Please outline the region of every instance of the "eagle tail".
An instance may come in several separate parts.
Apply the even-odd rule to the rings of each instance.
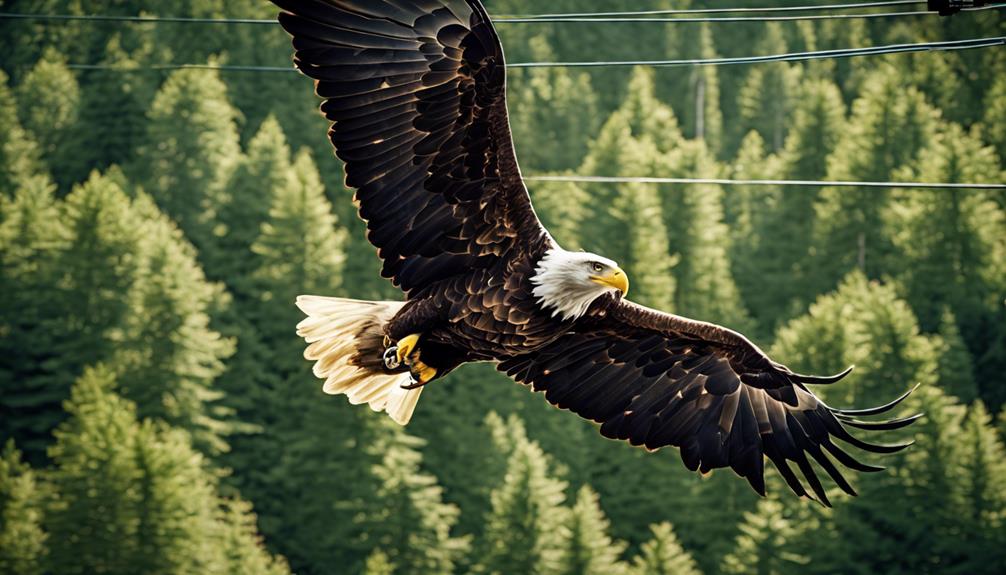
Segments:
[[[308,317],[298,324],[297,333],[309,344],[304,353],[304,358],[315,362],[313,370],[316,376],[325,380],[323,391],[331,395],[345,394],[353,405],[366,403],[376,412],[386,412],[397,424],[406,425],[411,418],[423,388],[404,390],[402,386],[411,384],[410,374],[386,371],[383,363],[384,341],[384,326],[404,306],[402,302],[379,302],[315,296],[299,296],[296,304]]]

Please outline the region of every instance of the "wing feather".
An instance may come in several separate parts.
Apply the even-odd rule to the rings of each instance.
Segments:
[[[893,453],[908,445],[876,445],[853,436],[844,425],[870,431],[898,429],[913,423],[919,416],[878,422],[861,421],[853,416],[878,414],[898,404],[905,396],[881,408],[847,412],[831,409],[803,385],[808,381],[834,382],[835,378],[815,378],[799,375],[774,362],[741,335],[719,327],[653,311],[612,297],[597,305],[566,334],[542,350],[501,361],[499,369],[542,393],[549,402],[599,423],[601,435],[651,449],[676,445],[687,468],[705,473],[718,468],[730,468],[745,479],[760,493],[765,493],[764,460],[771,461],[792,491],[830,506],[826,489],[812,461],[843,491],[855,496],[856,491],[834,462],[856,471],[869,472],[883,469],[860,462],[834,444],[835,439],[871,453]]]
[[[409,294],[447,278],[494,266],[501,258],[517,258],[549,248],[551,240],[534,214],[514,154],[505,102],[505,63],[499,39],[482,5],[476,0],[273,0],[282,10],[278,22],[293,36],[295,67],[316,81],[316,93],[324,99],[321,110],[333,124],[329,135],[339,158],[345,162],[346,185],[355,189],[360,216],[368,222],[368,238],[385,261],[381,272]]]

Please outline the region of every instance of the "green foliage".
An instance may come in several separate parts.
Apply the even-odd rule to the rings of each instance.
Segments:
[[[237,113],[228,101],[226,87],[216,71],[187,69],[174,72],[160,89],[151,104],[145,145],[142,155],[142,162],[136,169],[149,191],[164,211],[174,218],[197,246],[208,250],[217,232],[214,217],[225,202],[228,182],[239,162],[240,152],[236,122]]]
[[[11,91],[8,86],[8,76],[0,69],[0,141],[0,195],[11,197],[18,187],[24,184],[27,179],[42,172],[42,165],[38,143],[32,139],[22,126],[18,116],[17,104]]]
[[[828,180],[885,181],[916,160],[919,154],[933,139],[939,114],[925,100],[922,94],[914,88],[905,89],[895,70],[888,69],[875,71],[865,83],[862,96],[855,102],[847,133],[829,159]],[[890,205],[890,192],[881,188],[828,188],[823,191],[818,205],[814,249],[816,287],[832,285],[852,269],[860,269],[872,278],[877,278],[891,256],[890,234],[884,224],[884,216]]]
[[[44,572],[44,561],[46,553],[46,536],[41,527],[41,492],[33,470],[21,461],[20,453],[15,449],[13,441],[9,441],[0,455],[0,571],[14,575],[39,575]]]
[[[599,126],[597,110],[596,94],[591,85],[589,76],[584,73],[572,73],[566,68],[536,68],[527,70],[516,70],[507,81],[516,88],[510,90],[508,104],[512,112],[511,119],[517,152],[533,151],[524,169],[538,171],[557,171],[576,168],[586,155],[588,143]],[[538,61],[549,61],[555,58],[543,36],[530,39],[530,57]]]
[[[428,388],[407,434],[381,416],[322,394],[293,332],[301,292],[395,300],[402,296],[382,278],[308,84],[297,74],[220,74],[209,71],[155,72],[148,66],[199,62],[277,66],[289,57],[289,37],[277,26],[128,25],[0,20],[0,440],[15,439],[34,472],[9,451],[0,459],[0,573],[156,572],[287,573],[280,551],[300,573],[621,572],[624,540],[634,573],[994,573],[1006,560],[1003,446],[988,412],[1002,412],[1006,366],[1006,195],[998,191],[529,183],[538,214],[562,245],[612,256],[629,271],[635,301],[742,330],[760,343],[778,330],[772,356],[802,372],[836,372],[855,362],[857,373],[835,388],[814,389],[835,405],[875,405],[922,381],[909,409],[926,412],[924,421],[880,441],[916,437],[914,449],[881,461],[890,471],[851,478],[862,495],[827,512],[791,499],[760,501],[730,472],[701,476],[685,471],[673,449],[651,454],[600,438],[595,427],[508,382],[489,365],[466,367]],[[992,49],[744,67],[539,69],[509,71],[509,101],[516,146],[524,174],[1002,182],[1006,149],[1006,59]],[[1003,19],[992,10],[959,18],[871,24],[865,20],[711,25],[581,23],[499,26],[510,62],[706,58],[1003,35]],[[186,17],[275,18],[270,2],[164,2],[160,13]],[[10,11],[129,16],[151,12],[140,2],[3,2]],[[491,15],[543,13],[540,1],[486,0]],[[594,0],[590,11],[639,10],[633,0]],[[655,0],[646,9],[705,8],[710,2]],[[547,12],[584,11],[583,0],[555,0]],[[77,386],[69,422],[62,407],[73,381],[98,361]],[[128,71],[70,69],[66,62],[104,64]],[[60,434],[51,461],[44,451],[57,427]]]
[[[786,138],[786,131],[799,90],[800,68],[784,63],[776,63],[752,68],[740,93],[738,102],[741,109],[742,122],[739,126],[741,136],[752,129],[757,130],[766,142],[769,150],[775,152],[782,149]],[[766,55],[786,53],[786,45],[781,23],[772,22],[767,25],[767,32],[757,47],[757,53]]]
[[[774,575],[791,572],[799,572],[800,566],[807,563],[808,558],[789,548],[787,542],[792,540],[799,529],[791,520],[781,502],[775,499],[768,498],[760,500],[755,510],[744,515],[744,521],[740,528],[741,533],[736,542],[733,551],[723,559],[722,573],[734,575]]]
[[[234,572],[241,565],[250,568],[249,573],[283,573],[282,564],[263,554],[251,532],[246,506],[230,504],[221,511],[215,488],[215,476],[206,470],[201,456],[191,448],[186,433],[148,420],[139,424],[133,404],[114,393],[114,373],[105,367],[87,371],[75,385],[72,398],[65,405],[71,418],[55,431],[57,442],[49,451],[56,467],[49,476],[54,496],[46,515],[46,526],[50,535],[51,571],[62,573],[127,573],[134,572],[183,573],[215,571]]]
[[[956,318],[950,310],[945,310],[939,327],[938,352],[938,380],[942,388],[946,393],[955,397],[961,402],[967,404],[977,399],[979,390],[974,377],[973,362],[959,331]]]
[[[1000,158],[1006,158],[1006,78],[1000,77],[989,91],[986,97],[985,105],[984,126],[987,131],[986,136],[987,141],[995,147]]]
[[[491,494],[491,511],[486,518],[483,536],[476,544],[479,559],[476,572],[489,574],[520,573],[546,575],[557,574],[560,570],[564,535],[562,531],[568,511],[562,507],[566,483],[551,476],[545,454],[535,442],[517,436],[512,438],[503,481]]]
[[[29,137],[38,144],[41,152],[58,182],[69,184],[73,174],[68,169],[73,163],[72,156],[59,153],[64,146],[75,146],[76,142],[67,142],[76,134],[81,95],[76,76],[67,68],[64,56],[53,48],[49,48],[16,88],[19,116]]]
[[[642,546],[640,555],[635,558],[631,571],[631,575],[701,575],[692,559],[678,542],[671,524],[665,523],[651,525],[652,538]]]
[[[771,355],[800,373],[837,373],[854,364],[857,369],[839,387],[815,389],[816,393],[825,397],[832,406],[862,405],[866,398],[895,397],[915,382],[934,383],[936,368],[936,345],[919,331],[917,320],[908,305],[898,297],[896,286],[869,281],[861,272],[852,272],[841,284],[836,292],[821,297],[811,306],[808,314],[793,320],[779,330]]]
[[[435,574],[450,575],[453,571],[454,562],[466,547],[466,541],[450,537],[450,531],[458,516],[457,507],[442,503],[442,490],[435,477],[421,472],[422,456],[414,448],[406,445],[393,445],[385,452],[382,463],[373,471],[380,483],[377,493],[379,511],[370,518],[366,539],[385,552],[399,574]]]
[[[577,493],[576,500],[569,514],[567,526],[568,535],[560,561],[559,574],[564,575],[613,575],[626,572],[626,565],[619,561],[619,557],[624,550],[626,544],[613,541],[608,534],[609,522],[603,514],[597,493],[585,484]]]
[[[378,549],[376,550],[368,557],[363,570],[363,575],[394,575],[394,564],[392,564],[385,553]]]
[[[181,234],[142,193],[132,202],[123,189],[121,173],[113,172],[105,176],[95,174],[62,202],[55,202],[45,181],[36,179],[20,191],[2,227],[5,274],[9,269],[12,289],[2,300],[10,338],[0,373],[0,389],[4,390],[2,404],[12,415],[4,418],[4,436],[13,436],[32,458],[38,458],[52,428],[63,418],[59,403],[69,395],[70,385],[86,365],[106,360],[120,375],[123,392],[138,403],[141,415],[158,418],[193,431],[198,446],[209,451],[224,449],[225,415],[211,406],[219,396],[209,389],[233,347],[209,327],[208,311],[220,297],[219,288],[207,283],[196,263],[194,251]]]
[[[227,254],[247,253],[259,235],[261,226],[268,219],[270,206],[283,187],[287,186],[291,175],[291,152],[282,128],[274,117],[269,116],[262,123],[258,131],[248,144],[248,148],[229,183],[227,196],[220,210],[219,221],[225,227],[218,242],[221,258],[208,267],[215,276],[236,284],[252,272],[253,258],[235,258]],[[318,171],[312,167],[315,178]]]

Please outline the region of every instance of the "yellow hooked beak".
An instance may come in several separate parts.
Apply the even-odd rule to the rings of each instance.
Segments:
[[[624,271],[618,267],[603,275],[592,275],[590,279],[596,283],[619,290],[624,296],[628,294],[629,286],[629,281],[627,276]]]

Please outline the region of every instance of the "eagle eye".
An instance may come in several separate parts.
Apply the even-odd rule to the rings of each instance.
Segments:
[[[603,265],[597,262],[591,262],[591,267],[594,272],[599,272],[603,271],[604,267]]]

